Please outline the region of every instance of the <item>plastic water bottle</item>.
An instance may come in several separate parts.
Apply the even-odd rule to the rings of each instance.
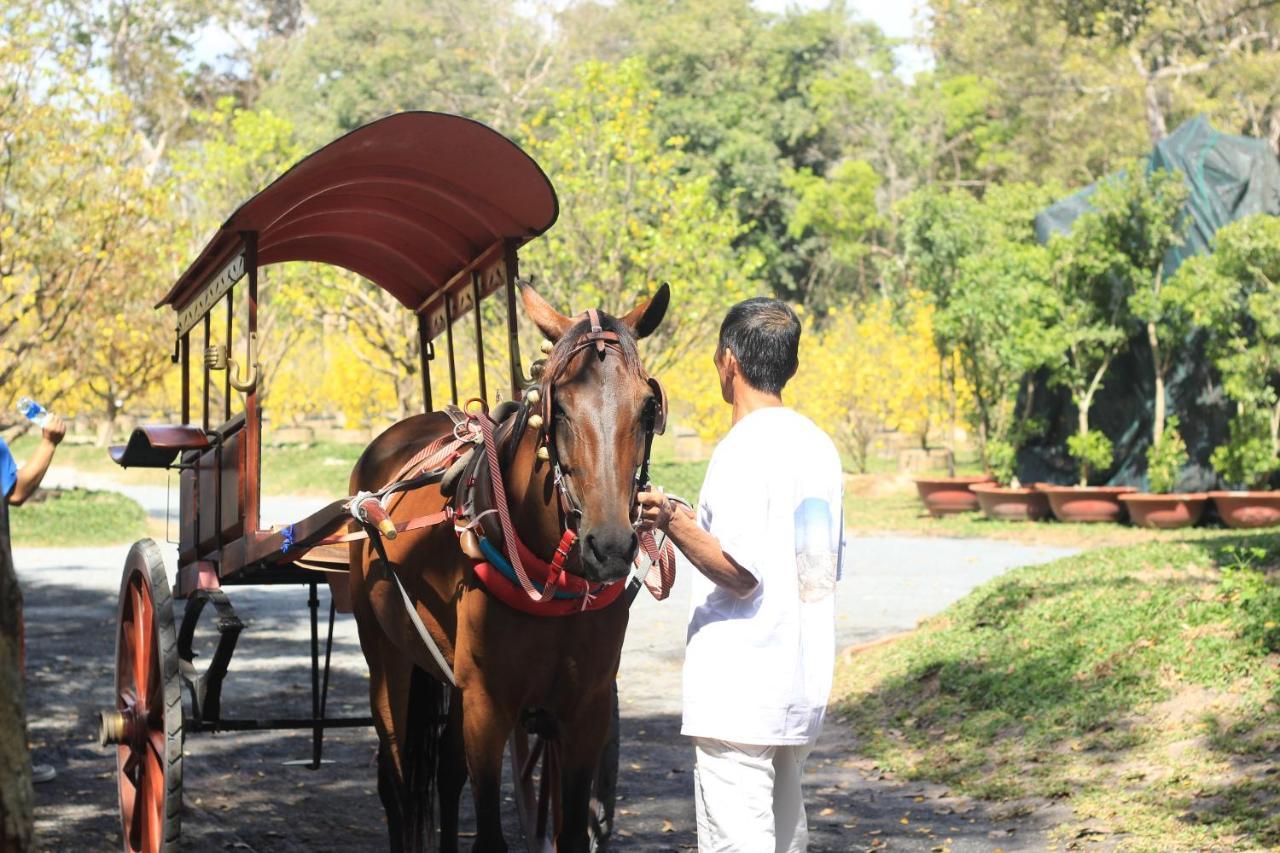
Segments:
[[[43,429],[50,418],[50,413],[44,407],[29,396],[24,396],[17,403],[17,411],[31,422],[38,428]]]

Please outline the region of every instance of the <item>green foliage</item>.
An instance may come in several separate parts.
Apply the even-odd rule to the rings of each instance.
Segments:
[[[1156,493],[1171,493],[1176,489],[1183,467],[1190,461],[1185,442],[1178,430],[1180,422],[1176,416],[1170,416],[1166,421],[1165,428],[1159,440],[1148,447],[1146,453],[1147,473],[1151,490]]]
[[[1234,621],[1243,638],[1261,654],[1280,652],[1280,582],[1267,576],[1268,564],[1275,564],[1275,554],[1267,548],[1258,546],[1228,545],[1223,548],[1218,559],[1222,567],[1220,591],[1225,600],[1236,608]]]
[[[646,365],[656,373],[668,368],[696,347],[701,353],[730,305],[757,292],[762,256],[751,249],[734,250],[733,243],[746,229],[731,208],[719,206],[712,192],[713,177],[684,153],[682,140],[661,137],[654,113],[662,98],[641,61],[632,59],[616,65],[589,62],[576,69],[576,83],[553,94],[553,107],[535,117],[525,129],[528,148],[558,188],[562,214],[555,228],[523,252],[522,258],[544,296],[559,308],[572,314],[596,304],[618,313],[629,309],[664,281],[671,283],[676,310],[645,344]],[[670,388],[679,397],[678,384]]]
[[[999,439],[988,441],[986,448],[987,463],[991,473],[995,478],[997,482],[1003,485],[1009,485],[1013,481],[1016,467],[1017,447],[1011,442]]]
[[[1214,450],[1210,458],[1210,465],[1232,487],[1248,489],[1267,489],[1269,477],[1280,468],[1280,461],[1274,449],[1274,443],[1269,432],[1269,423],[1261,413],[1246,411],[1233,418],[1228,425],[1228,441]]]
[[[971,421],[983,457],[994,466],[988,446],[993,442],[1016,446],[1026,437],[1015,435],[1017,423],[1014,408],[1022,379],[1057,356],[1057,342],[1049,327],[1053,317],[1054,296],[1050,291],[1050,254],[1036,242],[1030,225],[1035,212],[1049,202],[1054,189],[1018,184],[992,188],[979,203],[967,191],[955,190],[945,194],[929,189],[909,197],[902,207],[902,228],[908,272],[913,282],[926,288],[938,309],[934,328],[940,351],[957,351],[973,398]]]
[[[870,164],[862,160],[847,160],[834,167],[826,179],[816,176],[807,168],[784,175],[784,184],[796,194],[797,202],[788,227],[791,237],[801,237],[809,229],[830,242],[832,255],[837,262],[854,267],[871,253],[870,235],[885,222],[878,210],[876,196],[882,180]]]
[[[1090,430],[1068,436],[1067,447],[1069,455],[1076,460],[1080,474],[1080,485],[1087,485],[1093,471],[1107,469],[1113,462],[1113,443],[1099,430]]]

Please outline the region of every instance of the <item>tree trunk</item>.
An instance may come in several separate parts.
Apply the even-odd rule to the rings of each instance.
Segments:
[[[21,853],[31,848],[34,807],[30,757],[27,745],[24,687],[21,663],[21,618],[22,602],[10,549],[8,502],[0,495],[0,853]]]
[[[1147,322],[1147,333],[1153,361],[1154,393],[1153,445],[1159,444],[1164,432],[1166,417],[1165,377],[1162,367],[1160,345],[1155,322]]]
[[[1089,423],[1088,416],[1091,405],[1091,399],[1084,399],[1077,405],[1078,413],[1078,417],[1077,430],[1079,435],[1083,437],[1089,432]],[[1088,463],[1082,460],[1080,463],[1080,480],[1078,485],[1082,487],[1087,486],[1090,473],[1090,469]]]
[[[1280,401],[1273,408],[1270,415],[1270,433],[1273,455],[1280,454]]]
[[[949,358],[949,423],[948,427],[949,433],[946,444],[949,453],[947,469],[949,478],[956,476],[955,463],[956,451],[955,440],[958,410],[956,383],[957,378],[954,360],[953,356]]]

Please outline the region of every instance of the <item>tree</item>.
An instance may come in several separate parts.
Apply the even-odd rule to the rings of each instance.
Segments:
[[[64,366],[77,364],[75,351],[59,347],[81,320],[110,313],[111,305],[84,297],[109,276],[115,250],[137,226],[140,214],[133,192],[139,185],[132,134],[124,122],[128,102],[101,88],[87,70],[86,48],[65,35],[69,23],[64,10],[20,3],[0,17],[0,90],[8,93],[0,106],[0,272],[0,385],[15,390],[22,384],[55,403],[58,387],[55,379]]]
[[[660,137],[654,116],[659,96],[639,59],[616,64],[586,63],[576,71],[577,84],[554,94],[552,107],[536,116],[524,130],[527,150],[544,168],[558,189],[562,215],[554,228],[523,250],[522,267],[535,275],[541,293],[566,311],[597,305],[619,309],[654,291],[663,280],[671,284],[678,309],[645,344],[646,365],[656,373],[671,367],[686,354],[705,345],[730,305],[759,291],[754,278],[762,263],[758,253],[733,246],[744,230],[733,210],[720,207],[711,190],[712,178],[684,153],[681,140]],[[681,394],[679,383],[673,383],[672,394]]]
[[[0,849],[6,853],[22,853],[31,848],[35,808],[31,777],[31,763],[27,741],[24,675],[21,668],[22,593],[16,576],[10,545],[9,512],[7,500],[0,500]]]
[[[357,4],[344,0],[319,0],[309,4],[306,24],[271,40],[255,54],[255,71],[265,82],[259,105],[292,120],[310,149],[384,114],[409,109],[439,110],[474,117],[510,134],[544,103],[548,88],[565,83],[571,64],[547,23],[555,14],[551,3],[517,3],[510,0],[433,0],[413,3],[385,0]]]
[[[1061,354],[1050,366],[1054,383],[1066,387],[1077,410],[1077,433],[1068,439],[1068,451],[1079,462],[1080,486],[1086,486],[1093,471],[1111,465],[1112,447],[1108,437],[1089,428],[1089,411],[1115,357],[1128,341],[1129,311],[1127,280],[1120,272],[1125,262],[1113,248],[1105,221],[1094,211],[1077,218],[1070,235],[1054,237],[1049,244],[1051,259],[1051,318],[1050,327]]]
[[[1187,222],[1183,212],[1188,193],[1182,174],[1161,169],[1150,171],[1142,161],[1135,161],[1117,177],[1101,182],[1090,201],[1097,215],[1100,236],[1108,242],[1117,261],[1113,273],[1122,279],[1121,285],[1129,294],[1129,310],[1144,327],[1152,358],[1152,372],[1154,389],[1152,443],[1158,444],[1164,434],[1167,405],[1165,382],[1188,330],[1188,313],[1178,300],[1183,291],[1164,287],[1169,252],[1182,244]]]
[[[919,191],[903,207],[903,229],[908,277],[926,287],[937,310],[933,329],[940,352],[955,352],[971,394],[970,420],[983,464],[993,466],[992,445],[1015,444],[1015,425],[1025,425],[1026,410],[1019,419],[1014,410],[1019,389],[1032,380],[1033,372],[1055,355],[1047,328],[1052,317],[1048,252],[1035,241],[1031,226],[1033,214],[1052,198],[1054,188],[1022,184],[989,188],[981,202],[964,189]]]
[[[1242,446],[1259,433],[1268,440],[1272,459],[1280,454],[1280,217],[1259,214],[1232,222],[1215,233],[1213,254],[1192,259],[1183,265],[1170,283],[1170,289],[1182,292],[1181,298],[1192,321],[1210,331],[1209,353],[1222,376],[1225,394],[1238,405],[1237,424],[1233,424],[1232,434]]]
[[[800,369],[787,390],[794,405],[830,434],[857,471],[866,472],[873,444],[883,431],[894,431],[914,437],[923,446],[945,403],[937,383],[939,352],[932,346],[934,309],[921,294],[913,294],[899,310],[888,299],[876,298],[859,305],[850,304],[830,310],[826,317],[810,319],[801,338]]]

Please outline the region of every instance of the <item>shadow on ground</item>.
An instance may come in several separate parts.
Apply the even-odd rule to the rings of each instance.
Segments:
[[[326,764],[316,771],[285,763],[311,757],[309,732],[192,735],[185,744],[183,850],[356,851],[386,849],[385,826],[375,787],[375,737],[370,729],[329,731],[325,740]],[[97,746],[95,710],[112,704],[117,595],[100,579],[94,584],[40,582],[26,579],[29,719],[36,760],[56,766],[59,778],[37,789],[39,850],[119,850],[114,754]],[[812,757],[806,784],[814,851],[893,850],[1039,850],[1045,846],[1035,820],[999,821],[974,803],[950,796],[944,788],[890,781],[871,762],[854,757],[838,726],[831,725]],[[615,850],[694,850],[695,840],[691,749],[674,715],[627,713],[625,688]],[[304,587],[229,589],[231,599],[246,626],[223,693],[226,716],[306,716],[310,707],[309,625]],[[364,665],[350,617],[338,617],[329,713],[367,715]],[[519,841],[513,815],[508,813],[505,830],[513,846]],[[61,567],[56,576],[65,581],[73,567]],[[469,809],[464,809],[464,827],[470,826]]]

